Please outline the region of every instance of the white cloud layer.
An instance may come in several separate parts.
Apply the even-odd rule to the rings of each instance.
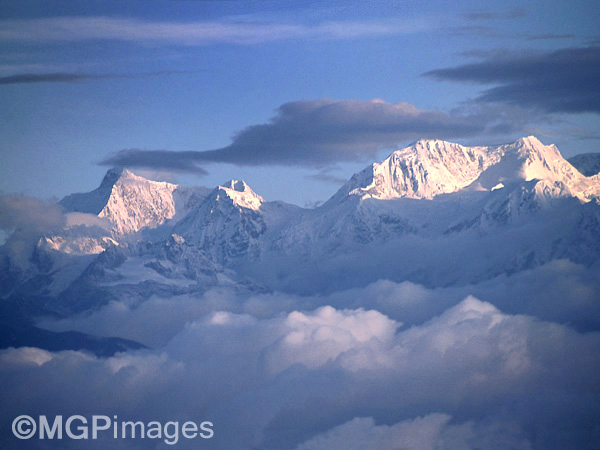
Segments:
[[[202,444],[206,448],[241,449],[254,448],[386,448],[390,442],[410,448],[570,448],[585,448],[598,444],[597,422],[600,408],[592,399],[600,389],[599,332],[579,333],[568,327],[520,315],[506,315],[491,304],[469,297],[422,323],[397,329],[400,323],[375,310],[339,309],[329,306],[262,317],[223,311],[204,314],[182,326],[166,344],[154,350],[127,352],[104,360],[78,351],[53,353],[35,349],[11,349],[0,352],[0,396],[3,406],[0,418],[3,429],[9,429],[15,410],[38,414],[116,414],[127,420],[213,420],[216,437]],[[111,442],[111,448],[155,448],[155,441]],[[106,448],[107,440],[89,443],[89,448]],[[181,441],[178,448],[197,448],[198,443]],[[63,441],[59,448],[79,448],[71,442]],[[402,285],[398,289],[418,293],[420,289]],[[10,436],[2,436],[3,447],[11,445]],[[32,392],[31,386],[45,386]],[[422,299],[432,294],[422,291]]]
[[[356,418],[313,438],[297,447],[297,450],[326,450],[331,449],[362,450],[367,448],[388,449],[416,449],[423,450],[491,448],[508,448],[516,450],[528,450],[532,448],[529,441],[514,430],[514,426],[507,424],[499,424],[492,426],[475,425],[472,421],[460,424],[449,424],[452,416],[434,413],[426,416],[404,421],[390,426],[384,425],[376,425],[373,418]]]
[[[161,347],[174,337],[186,324],[200,319],[212,312],[223,311],[265,319],[297,311],[306,311],[329,305],[339,309],[356,309],[363,308],[376,311],[407,327],[422,324],[456,304],[471,293],[508,313],[529,315],[547,321],[565,323],[582,331],[599,330],[600,305],[596,293],[600,291],[600,267],[589,268],[566,260],[557,260],[533,269],[520,272],[509,277],[504,275],[473,285],[430,289],[408,281],[399,283],[387,280],[379,280],[364,287],[338,291],[329,295],[303,296],[278,292],[243,296],[231,289],[221,287],[212,289],[200,297],[185,295],[163,298],[155,296],[139,304],[131,304],[125,300],[113,301],[97,310],[59,320],[47,318],[38,324],[43,327],[55,331],[73,330],[105,337],[117,336],[133,340],[153,348]],[[309,328],[299,330],[307,334]]]

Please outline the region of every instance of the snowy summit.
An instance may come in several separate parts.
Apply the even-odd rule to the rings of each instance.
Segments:
[[[359,196],[363,198],[390,199],[403,197],[419,199],[431,199],[437,195],[455,192],[465,188],[492,190],[508,184],[521,181],[542,180],[563,185],[574,196],[585,202],[597,197],[600,193],[597,178],[585,177],[567,161],[562,156],[554,145],[544,145],[536,137],[530,136],[518,140],[514,143],[492,147],[467,147],[454,143],[438,140],[421,140],[412,145],[396,151],[380,163],[375,163],[353,177],[341,190],[342,194]]]

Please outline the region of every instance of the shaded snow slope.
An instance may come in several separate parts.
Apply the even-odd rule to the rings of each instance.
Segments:
[[[600,153],[588,153],[584,154],[580,154],[568,159],[568,161],[584,175],[589,177],[595,175],[597,175],[600,171]]]

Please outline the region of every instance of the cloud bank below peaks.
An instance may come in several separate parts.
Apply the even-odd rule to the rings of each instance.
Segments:
[[[265,319],[222,311],[209,314],[187,324],[167,344],[158,349],[122,353],[103,360],[80,352],[50,352],[28,348],[0,350],[0,394],[4,403],[32,414],[83,413],[93,404],[95,413],[104,412],[141,421],[204,418],[210,418],[218,431],[207,448],[232,449],[263,448],[358,448],[346,445],[349,437],[364,448],[386,448],[389,441],[419,448],[593,448],[600,408],[595,402],[581,401],[600,389],[598,348],[600,333],[581,334],[563,326],[523,316],[504,314],[488,303],[469,297],[424,323],[407,328],[375,310],[322,308],[303,312],[295,311]],[[129,448],[152,448],[152,442],[122,442]],[[10,428],[11,410],[2,410],[0,422]],[[31,395],[22,395],[35,385],[53,386]],[[197,448],[197,442],[181,442],[181,448]],[[98,441],[89,448],[106,448],[106,442]],[[60,442],[61,449],[78,443]]]
[[[202,174],[202,165],[212,163],[226,163],[244,166],[275,165],[289,166],[326,167],[338,162],[371,160],[380,150],[395,150],[403,141],[420,139],[424,137],[446,139],[476,136],[498,132],[516,132],[522,130],[523,122],[516,120],[517,114],[506,114],[505,110],[474,105],[447,113],[437,110],[424,110],[407,103],[391,103],[381,100],[340,100],[322,99],[289,102],[280,106],[269,123],[249,126],[235,135],[231,144],[223,148],[204,151],[182,151],[125,149],[112,154],[98,164],[108,166],[120,166],[178,171]]]

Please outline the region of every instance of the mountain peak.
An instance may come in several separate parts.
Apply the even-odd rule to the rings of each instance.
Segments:
[[[243,180],[229,180],[229,181],[217,187],[217,191],[222,191],[233,203],[236,206],[257,211],[265,200],[253,191]]]
[[[123,173],[126,169],[125,169],[121,167],[113,167],[107,171],[102,181],[100,186],[111,186],[121,177]]]
[[[529,136],[520,138],[514,143],[517,144],[533,147],[535,148],[538,147],[544,147],[544,144],[540,141],[535,136],[531,135]]]
[[[440,139],[432,139],[422,138],[410,144],[409,147],[416,146],[424,147],[426,148],[432,145],[436,145],[448,143],[449,144],[451,143]]]
[[[389,199],[402,197],[431,199],[437,195],[454,192],[467,188],[490,190],[506,183],[539,180],[562,183],[582,201],[587,201],[598,196],[599,189],[593,181],[587,180],[570,164],[562,156],[554,145],[545,145],[533,136],[526,136],[512,143],[493,147],[469,147],[437,139],[422,139],[407,147],[397,150],[382,162],[373,164],[355,176],[341,188],[334,198],[353,196],[361,198]]]
[[[137,175],[125,168],[121,167],[113,167],[107,171],[100,185],[99,189],[111,190],[113,186],[121,180],[137,179],[151,181]]]
[[[222,185],[223,188],[234,190],[238,192],[245,192],[249,191],[252,192],[252,189],[242,180],[236,180],[232,179]]]
[[[113,232],[119,235],[137,231],[144,227],[155,227],[174,216],[175,208],[173,192],[178,186],[170,183],[153,181],[143,178],[124,168],[119,167],[109,169],[98,188],[88,193],[72,194],[62,199],[60,203],[67,211],[93,214],[108,219],[112,224]]]
[[[498,159],[494,154],[489,154],[487,147],[465,147],[461,145],[436,139],[430,140],[422,139],[409,146],[393,152],[390,156],[380,163],[375,163],[351,179],[342,189],[346,195],[357,195],[363,198],[389,199],[401,197],[430,199],[440,194],[453,192],[466,186],[476,179],[484,169]]]

